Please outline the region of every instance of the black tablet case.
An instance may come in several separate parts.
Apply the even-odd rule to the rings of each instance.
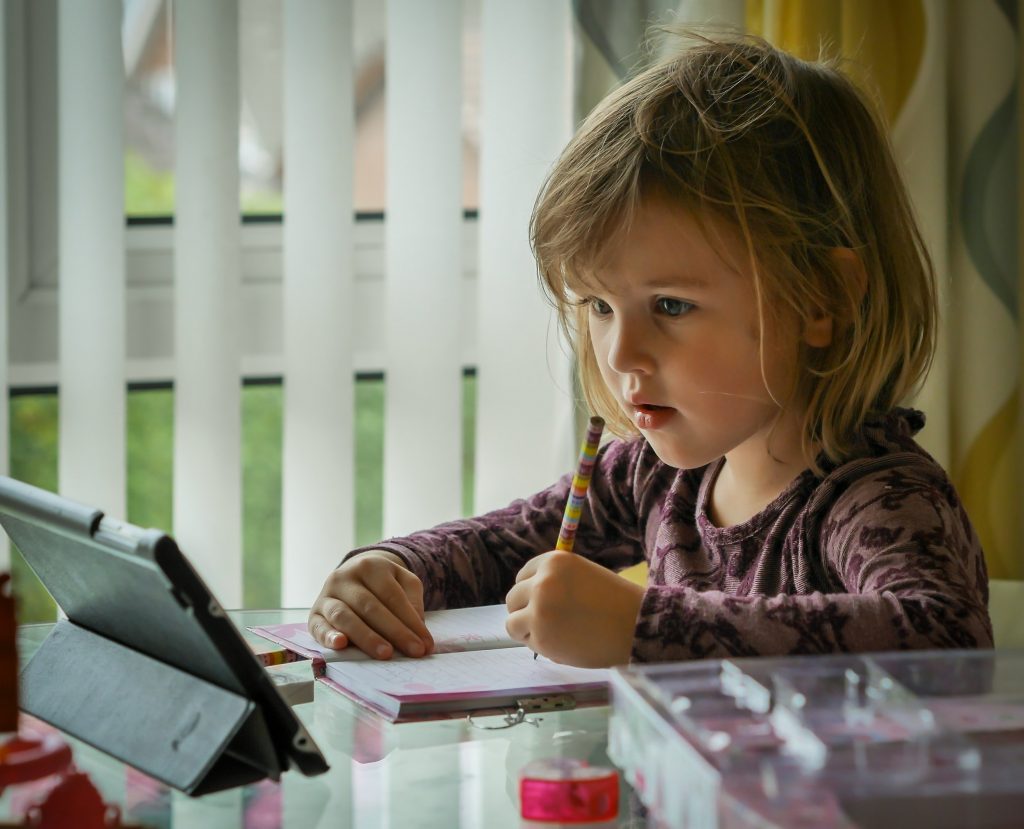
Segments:
[[[271,777],[275,779],[292,764],[308,775],[327,770],[326,762],[220,606],[168,535],[104,518],[102,512],[17,481],[0,476],[0,523],[68,618],[60,620],[21,673],[21,699],[24,710],[172,786],[195,796]]]

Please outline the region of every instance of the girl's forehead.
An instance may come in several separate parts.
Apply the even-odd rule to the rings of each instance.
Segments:
[[[596,243],[586,256],[579,256],[568,270],[571,276],[567,281],[570,290],[592,290],[612,288],[626,274],[654,283],[669,282],[705,288],[712,279],[727,277],[750,277],[751,251],[735,222],[707,213],[701,214],[662,199],[645,199],[633,214]]]

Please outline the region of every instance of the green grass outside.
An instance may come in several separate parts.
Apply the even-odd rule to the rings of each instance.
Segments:
[[[130,217],[154,216],[165,217],[173,215],[175,204],[175,178],[172,170],[156,170],[149,165],[148,161],[132,149],[126,149],[124,161],[125,193],[125,214]],[[247,215],[280,215],[283,210],[283,194],[277,190],[246,190],[240,193],[240,211]]]
[[[243,606],[251,609],[280,606],[282,391],[281,385],[253,385],[242,388],[243,530]],[[127,397],[127,521],[140,525],[172,531],[173,392],[169,389],[131,391]],[[355,532],[357,546],[371,543],[382,534],[384,381],[362,380],[356,383],[355,442],[356,487]],[[13,396],[10,400],[10,476],[52,491],[57,490],[57,444],[59,405],[56,393]],[[54,620],[56,607],[17,551],[12,547],[12,573],[20,623]],[[468,516],[472,511],[476,384],[474,376],[463,380],[463,510]]]

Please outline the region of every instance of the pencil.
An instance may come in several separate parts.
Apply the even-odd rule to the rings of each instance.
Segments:
[[[605,424],[604,420],[597,416],[592,416],[581,449],[564,513],[555,549],[572,553],[581,514],[583,502],[587,493],[592,475],[599,443]],[[534,660],[538,654],[534,652]]]
[[[592,415],[580,452],[555,549],[572,552],[583,505],[590,483],[600,439],[605,423],[603,419]]]

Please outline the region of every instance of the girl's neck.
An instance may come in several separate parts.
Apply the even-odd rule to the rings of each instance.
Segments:
[[[808,466],[801,447],[799,418],[791,416],[784,418],[772,429],[727,453],[709,495],[708,509],[712,521],[719,527],[731,526],[744,522],[762,510],[784,491]]]

